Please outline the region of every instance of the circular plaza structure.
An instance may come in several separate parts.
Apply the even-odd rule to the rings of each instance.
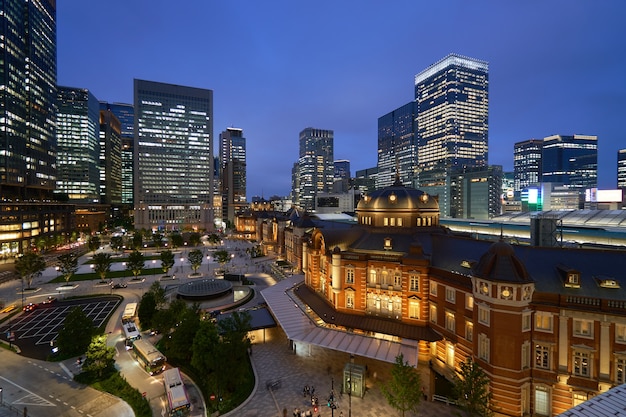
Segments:
[[[177,292],[178,299],[179,298],[190,300],[209,300],[219,298],[231,293],[233,290],[233,286],[230,281],[222,279],[203,279],[201,280],[195,281],[184,284],[178,287]]]

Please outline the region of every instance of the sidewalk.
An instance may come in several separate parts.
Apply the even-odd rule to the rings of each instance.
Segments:
[[[387,364],[361,357],[355,357],[355,363],[368,365],[369,375],[366,381],[366,392],[363,398],[340,394],[341,375],[344,365],[349,359],[348,354],[312,346],[308,356],[308,347],[297,347],[302,354],[295,355],[289,348],[289,343],[281,328],[267,329],[267,342],[254,344],[252,348],[252,359],[257,379],[255,390],[249,399],[238,408],[224,415],[231,417],[282,417],[285,408],[289,417],[293,416],[295,407],[301,410],[312,410],[309,397],[303,397],[302,389],[305,385],[314,386],[320,404],[318,414],[323,417],[339,417],[342,412],[344,417],[352,416],[359,417],[384,417],[400,415],[400,413],[389,406],[379,388],[379,382],[388,378],[392,364]],[[436,417],[456,417],[461,412],[455,407],[436,402],[425,401],[421,403],[418,414],[406,412],[405,416]],[[332,385],[335,392],[337,409],[332,412],[326,401]],[[280,386],[273,390],[266,389],[266,382],[280,380]]]

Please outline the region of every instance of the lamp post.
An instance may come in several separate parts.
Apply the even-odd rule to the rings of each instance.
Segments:
[[[155,277],[155,268],[156,260],[152,260],[153,277],[154,280]]]
[[[184,278],[184,261],[185,259],[181,257],[180,259],[181,263],[181,273],[183,276]]]
[[[0,387],[0,405],[4,404],[3,403],[3,389],[4,388]]]

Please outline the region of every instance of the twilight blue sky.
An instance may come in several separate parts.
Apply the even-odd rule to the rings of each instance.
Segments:
[[[600,188],[616,187],[616,151],[626,145],[626,0],[526,0],[522,1],[476,0],[421,1],[417,0],[319,0],[306,2],[294,0],[215,0],[110,0],[105,2],[62,0],[57,2],[58,85],[89,88],[100,101],[133,103],[133,78],[212,89],[214,93],[214,138],[228,126],[243,128],[248,145],[248,197],[289,194],[292,164],[298,159],[298,132],[308,127],[334,130],[335,159],[350,159],[352,172],[377,165],[377,118],[414,99],[414,75],[451,52],[489,61],[490,90],[489,163],[502,165],[512,171],[514,142],[557,134],[598,134]]]

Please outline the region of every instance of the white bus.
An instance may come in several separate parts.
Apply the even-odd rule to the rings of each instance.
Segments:
[[[137,303],[128,303],[125,307],[124,312],[122,316],[122,323],[125,323],[130,321],[134,321],[136,315],[137,309]]]
[[[133,354],[137,360],[147,372],[151,375],[157,374],[165,369],[166,357],[155,347],[151,343],[144,339],[138,339],[133,342]]]
[[[133,342],[141,338],[141,334],[138,329],[135,323],[133,321],[122,324],[125,340],[125,344],[126,350],[133,349]]]
[[[183,382],[178,368],[170,368],[172,369],[165,370],[163,374],[163,381],[168,403],[168,412],[170,417],[182,417],[189,416],[190,412],[190,403],[186,389]]]

